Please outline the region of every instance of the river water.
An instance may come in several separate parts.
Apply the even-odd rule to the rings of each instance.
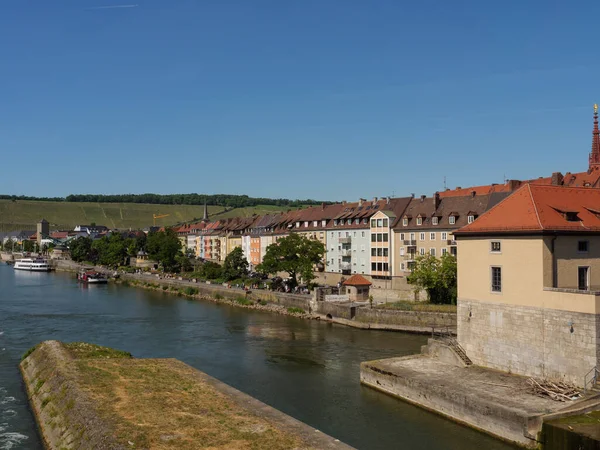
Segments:
[[[113,285],[85,287],[68,274],[16,272],[9,266],[0,263],[0,449],[42,449],[18,371],[19,358],[27,349],[43,340],[85,341],[129,351],[136,357],[171,357],[179,359],[290,415],[359,449],[486,449],[497,450],[514,448],[491,438],[359,384],[359,362],[368,360],[417,353],[427,338],[417,335],[361,330],[199,301],[191,301],[163,293]]]

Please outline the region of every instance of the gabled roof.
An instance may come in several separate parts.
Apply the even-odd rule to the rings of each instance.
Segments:
[[[350,286],[370,286],[373,284],[361,275],[359,274],[355,274],[348,279],[343,282],[343,285]]]
[[[530,184],[526,184],[516,192],[481,216],[477,220],[455,232],[459,234],[513,233],[566,232],[600,232],[600,215],[593,212],[600,208],[600,190],[589,188],[575,188],[560,186],[549,186]]]

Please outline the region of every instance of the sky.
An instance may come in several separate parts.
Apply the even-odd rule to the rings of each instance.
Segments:
[[[600,3],[596,1],[508,0],[504,1],[298,0],[23,0],[0,3],[0,194],[63,196],[73,193],[228,193],[263,197],[353,201],[360,197],[426,195],[447,187],[502,183],[505,178],[528,179],[560,172],[586,171],[591,142],[593,103],[600,103],[598,43]]]

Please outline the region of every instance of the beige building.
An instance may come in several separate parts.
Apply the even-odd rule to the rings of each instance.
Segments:
[[[600,363],[600,189],[526,185],[471,224],[455,232],[458,245],[458,341],[475,364],[528,376],[565,380],[583,387],[587,374]]]

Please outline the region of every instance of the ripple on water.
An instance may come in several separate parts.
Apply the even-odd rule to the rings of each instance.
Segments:
[[[18,448],[19,444],[28,439],[27,436],[20,433],[14,432],[8,432],[0,434],[0,450],[9,450],[14,448]]]
[[[8,396],[1,400],[0,401],[0,405],[3,405],[11,403],[15,401],[16,400],[15,397],[11,396]]]

